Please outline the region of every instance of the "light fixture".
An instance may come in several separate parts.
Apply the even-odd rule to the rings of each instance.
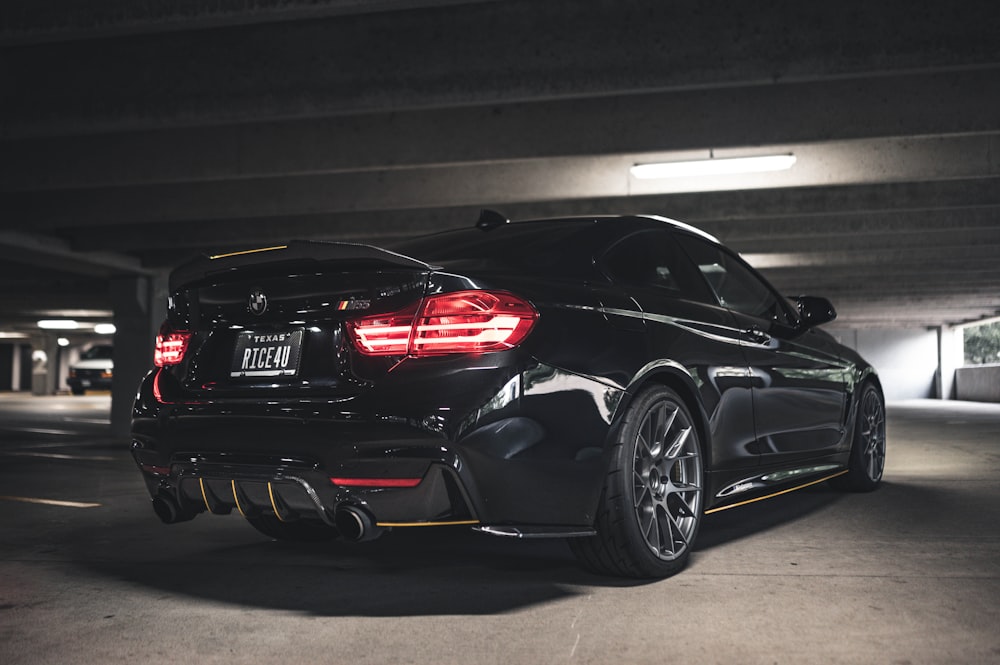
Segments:
[[[67,347],[71,344],[70,343],[69,339],[64,337],[60,337],[57,339],[57,343],[59,347]]]
[[[116,333],[116,327],[114,324],[104,323],[94,324],[94,333],[102,335],[108,335]]]
[[[63,319],[54,319],[52,320],[38,320],[37,325],[41,329],[62,330],[75,330],[80,326],[75,320]]]
[[[715,175],[725,175],[787,170],[796,162],[796,157],[792,154],[744,157],[695,160],[638,164],[631,167],[630,171],[633,176],[639,179],[659,179],[681,177],[691,177]]]

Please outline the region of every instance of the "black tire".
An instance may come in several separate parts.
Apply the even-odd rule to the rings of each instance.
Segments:
[[[76,396],[80,396],[85,394],[85,389],[81,387],[73,386],[72,385],[71,390],[72,395]]]
[[[867,383],[862,387],[858,404],[851,450],[849,460],[848,472],[831,480],[831,485],[842,491],[861,492],[870,492],[877,488],[881,481],[884,469],[886,440],[884,399],[875,384]]]
[[[641,391],[628,408],[613,450],[595,521],[596,536],[569,540],[570,547],[584,567],[599,574],[638,578],[661,578],[675,574],[685,567],[702,518],[702,495],[703,479],[702,450],[694,421],[683,402],[676,393],[662,386],[654,386]]]
[[[264,514],[256,517],[247,517],[246,520],[256,529],[263,534],[277,540],[303,542],[323,542],[337,538],[337,531],[328,525],[318,520],[300,519],[293,521],[282,521],[273,515]]]

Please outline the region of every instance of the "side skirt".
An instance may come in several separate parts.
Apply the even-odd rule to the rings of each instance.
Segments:
[[[730,485],[717,493],[715,498],[735,501],[703,511],[706,515],[754,503],[779,496],[822,483],[847,473],[849,471],[840,465],[827,464],[764,474],[746,479]],[[799,477],[808,477],[812,479],[757,496],[752,495],[767,489],[769,480],[773,484]],[[750,496],[746,500],[735,500],[734,495],[741,495],[745,492]],[[817,478],[816,474],[824,474]]]
[[[526,525],[516,526],[503,526],[476,526],[473,530],[490,535],[523,539],[587,537],[596,535],[596,530],[589,527],[570,527]]]

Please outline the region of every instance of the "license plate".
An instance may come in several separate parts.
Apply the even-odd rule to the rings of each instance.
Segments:
[[[81,387],[90,387],[91,383],[88,379],[84,379],[80,381]]]
[[[301,329],[288,331],[274,332],[244,331],[237,337],[230,377],[234,378],[249,377],[291,377],[298,373],[303,332]]]

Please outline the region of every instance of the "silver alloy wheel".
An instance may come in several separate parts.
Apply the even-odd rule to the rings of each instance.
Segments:
[[[677,559],[688,550],[699,523],[702,505],[702,463],[697,437],[692,435],[692,426],[683,410],[669,400],[665,399],[651,406],[637,429],[632,466],[633,505],[639,529],[648,547],[659,559],[670,561]]]
[[[869,390],[865,392],[861,408],[861,415],[862,421],[859,432],[864,449],[863,456],[864,467],[869,480],[876,482],[880,480],[884,470],[886,441],[885,430],[885,415],[881,400],[875,390]]]

